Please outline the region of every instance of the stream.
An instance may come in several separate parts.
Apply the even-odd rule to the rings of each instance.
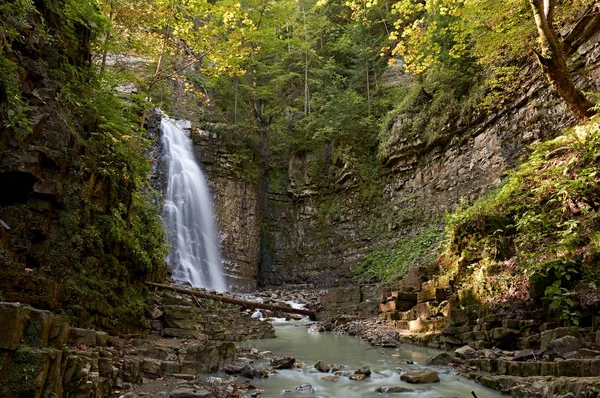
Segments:
[[[294,356],[297,362],[303,363],[303,367],[286,370],[279,370],[268,378],[251,380],[251,384],[264,392],[259,397],[278,397],[289,394],[298,396],[325,397],[357,397],[383,396],[374,390],[382,386],[400,386],[413,389],[415,393],[385,394],[384,396],[431,398],[436,397],[473,397],[472,392],[479,398],[501,397],[501,394],[457,375],[449,367],[430,366],[426,367],[438,372],[441,382],[432,384],[410,384],[400,380],[400,373],[407,371],[414,371],[422,369],[422,365],[428,357],[440,352],[433,349],[409,345],[402,345],[398,348],[388,348],[374,347],[359,338],[328,333],[308,333],[306,323],[300,322],[274,322],[277,335],[277,339],[251,340],[238,344],[243,348],[255,348],[261,351],[270,351],[275,355],[289,354]],[[319,372],[313,367],[318,359],[341,366],[341,371],[353,371],[365,366],[369,366],[372,372],[371,377],[361,381],[354,381],[342,376],[336,381],[323,380],[323,377],[332,374]],[[294,389],[304,383],[310,383],[316,391],[312,394],[295,394]],[[269,366],[269,362],[265,360],[258,360],[254,364],[257,368]],[[292,390],[286,394],[284,390]],[[410,365],[407,361],[415,362]]]

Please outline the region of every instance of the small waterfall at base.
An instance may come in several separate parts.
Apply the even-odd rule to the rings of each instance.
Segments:
[[[189,282],[192,286],[223,291],[227,290],[222,270],[220,251],[216,238],[216,231],[214,223],[211,195],[205,178],[194,156],[192,141],[185,133],[187,121],[176,121],[163,115],[161,122],[162,138],[168,170],[167,195],[163,212],[167,230],[167,239],[172,249],[166,260],[173,271],[173,277],[176,281]]]

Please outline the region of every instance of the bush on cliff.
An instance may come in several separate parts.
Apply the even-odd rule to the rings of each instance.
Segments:
[[[550,141],[535,144],[528,160],[509,176],[500,188],[469,206],[462,206],[447,218],[447,246],[444,254],[457,267],[453,269],[458,281],[477,289],[480,297],[494,299],[525,298],[542,299],[563,320],[578,323],[577,307],[598,305],[586,292],[595,291],[600,285],[600,273],[596,265],[600,259],[600,149],[600,130],[597,119],[588,124],[569,129],[564,135]]]

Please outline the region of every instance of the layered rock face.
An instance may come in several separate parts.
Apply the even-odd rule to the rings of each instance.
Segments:
[[[338,168],[336,192],[324,195],[320,191],[308,159],[292,159],[287,170],[288,181],[285,189],[270,190],[265,216],[268,234],[263,246],[266,253],[260,265],[260,282],[266,285],[312,282],[328,285],[339,279],[346,279],[369,251],[383,245],[392,245],[404,236],[413,234],[425,224],[441,220],[445,212],[453,209],[463,199],[472,201],[499,184],[506,171],[517,166],[521,158],[527,154],[527,146],[536,141],[553,138],[574,121],[566,107],[541,74],[537,65],[531,64],[522,71],[527,78],[520,95],[497,112],[487,116],[473,115],[470,125],[452,125],[440,132],[434,140],[428,140],[418,134],[410,136],[406,131],[406,120],[399,119],[392,122],[381,161],[383,170],[379,205],[369,204],[356,185],[347,165]],[[600,33],[596,32],[583,43],[571,58],[576,85],[584,91],[598,90],[600,78]]]
[[[11,327],[0,328],[0,396],[8,398],[25,397],[101,397],[118,396],[149,379],[172,378],[179,380],[196,380],[198,375],[219,371],[236,360],[236,348],[233,342],[248,339],[274,337],[274,330],[270,324],[251,317],[248,313],[239,311],[237,307],[220,303],[203,301],[202,307],[185,297],[167,293],[154,296],[155,306],[150,330],[143,334],[116,336],[100,331],[71,327],[66,316],[32,308],[25,304],[0,302],[0,322]]]
[[[206,132],[196,130],[193,137],[198,159],[206,173],[214,198],[219,235],[218,240],[221,246],[224,271],[231,284],[242,290],[253,290],[256,286],[260,249],[260,230],[261,226],[258,183],[246,177],[246,173],[235,160],[231,152],[219,146],[219,142],[216,137]]]

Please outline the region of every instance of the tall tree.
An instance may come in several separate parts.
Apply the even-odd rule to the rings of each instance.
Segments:
[[[593,104],[575,87],[571,73],[566,64],[566,56],[563,47],[554,28],[553,24],[555,4],[555,0],[529,0],[535,19],[541,47],[541,51],[534,50],[535,54],[543,72],[566,104],[575,118],[581,122],[585,122],[594,113],[591,109]]]

